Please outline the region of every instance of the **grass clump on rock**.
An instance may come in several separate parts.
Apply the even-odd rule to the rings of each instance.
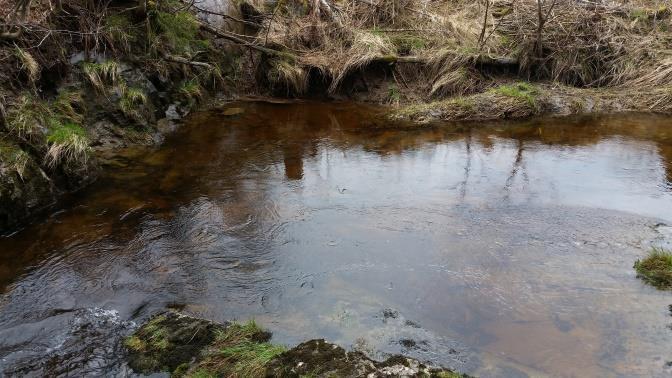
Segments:
[[[253,320],[245,324],[232,324],[225,329],[217,332],[215,339],[208,351],[205,358],[190,371],[194,373],[186,376],[215,376],[238,377],[256,377],[265,375],[267,364],[286,349],[282,346],[268,343],[271,334],[261,329]]]
[[[47,142],[49,146],[46,157],[47,165],[54,167],[60,163],[71,164],[86,164],[90,151],[89,140],[84,129],[79,125],[72,123],[61,124],[60,122],[54,122],[47,135]]]
[[[638,277],[642,278],[646,282],[659,289],[668,289],[672,288],[672,252],[657,248],[653,248],[645,259],[636,261],[634,265]]]

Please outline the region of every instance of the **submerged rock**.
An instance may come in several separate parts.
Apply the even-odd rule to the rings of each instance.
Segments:
[[[129,351],[128,360],[129,366],[137,372],[145,374],[164,371],[174,376],[202,376],[215,377],[224,376],[267,377],[453,377],[468,377],[448,370],[430,367],[414,359],[402,356],[393,356],[382,362],[374,361],[359,351],[349,352],[339,346],[320,339],[307,341],[289,350],[269,343],[270,333],[260,329],[253,321],[244,325],[232,323],[220,324],[173,312],[168,312],[155,317],[125,340],[124,344]]]

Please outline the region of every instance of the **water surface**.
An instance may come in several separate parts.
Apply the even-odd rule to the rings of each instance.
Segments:
[[[228,118],[216,111],[195,115],[160,148],[130,150],[93,186],[69,199],[48,219],[0,241],[0,372],[129,375],[118,340],[149,316],[168,306],[217,321],[255,319],[274,332],[274,342],[291,345],[310,338],[323,338],[377,357],[399,352],[480,376],[664,376],[671,373],[666,363],[672,359],[672,330],[668,329],[670,295],[640,283],[631,266],[652,245],[669,245],[672,235],[672,130],[669,118],[637,115],[595,118],[547,119],[511,124],[457,125],[429,128],[385,128],[383,109],[347,104],[300,103],[288,105],[243,102],[244,114]]]

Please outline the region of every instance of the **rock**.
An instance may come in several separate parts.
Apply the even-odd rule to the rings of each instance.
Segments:
[[[212,376],[225,376],[246,364],[256,364],[265,358],[269,359],[254,367],[254,376],[299,378],[303,376],[320,377],[360,377],[364,378],[387,377],[441,377],[452,378],[467,377],[447,370],[431,368],[416,360],[402,356],[393,356],[382,362],[373,361],[360,351],[347,351],[341,347],[321,339],[307,341],[283,352],[281,347],[268,343],[271,334],[258,328],[253,322],[245,325],[230,324],[219,324],[173,312],[168,312],[155,317],[126,340],[125,344],[129,351],[129,364],[136,372],[147,373],[166,371],[176,376],[191,376],[198,372]],[[276,357],[249,356],[258,353],[274,352]],[[230,353],[222,353],[222,349],[229,349]],[[242,350],[236,356],[234,350]],[[248,376],[249,371],[241,376]]]
[[[128,364],[137,372],[148,373],[162,371],[174,371],[181,365],[191,362],[194,358],[198,357],[205,348],[214,341],[216,332],[226,329],[226,325],[184,315],[171,311],[157,316],[138,330],[130,337],[126,339],[125,345],[129,351]]]
[[[170,120],[178,120],[182,118],[182,117],[179,113],[177,108],[177,104],[172,104],[170,105],[169,105],[165,112],[165,117]]]
[[[54,203],[56,193],[54,184],[36,162],[33,157],[21,149],[17,144],[5,140],[0,142],[0,232],[16,226],[19,222],[41,209]]]
[[[242,108],[236,107],[231,107],[233,108],[228,108],[223,110],[222,113],[222,115],[227,116],[232,116],[242,114],[246,111]]]

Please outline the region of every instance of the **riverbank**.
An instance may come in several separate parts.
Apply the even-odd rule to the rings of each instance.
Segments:
[[[672,28],[669,9],[647,0],[624,3],[506,1],[458,2],[391,0],[314,1],[310,3],[246,1],[235,3],[198,5],[178,0],[164,0],[150,3],[117,0],[104,5],[81,1],[54,4],[32,1],[27,8],[1,8],[6,20],[0,40],[0,105],[0,232],[7,233],[54,204],[62,193],[75,191],[95,180],[97,173],[120,148],[135,144],[159,144],[162,133],[174,129],[175,122],[212,95],[228,98],[246,95],[369,102],[390,106],[389,122],[433,123],[448,121],[478,121],[594,113],[645,112],[669,114],[672,52],[667,44]]]
[[[419,361],[399,355],[390,357],[382,362],[374,361],[361,352],[346,352],[343,348],[320,339],[307,341],[291,349],[270,343],[271,334],[252,321],[245,324],[220,324],[170,311],[155,316],[125,340],[124,344],[129,353],[129,365],[137,373],[148,374],[167,371],[173,377],[210,377],[229,376],[252,377],[378,377],[393,376],[449,378],[468,378],[468,375],[459,374],[443,368],[429,367]]]

